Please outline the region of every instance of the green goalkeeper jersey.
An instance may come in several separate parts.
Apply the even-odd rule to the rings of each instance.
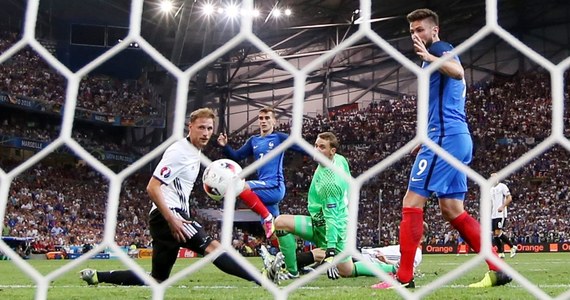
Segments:
[[[348,193],[349,183],[341,176],[336,174],[333,170],[319,164],[315,172],[309,189],[308,198],[308,210],[312,219],[313,226],[319,228],[324,228],[326,233],[326,244],[327,248],[334,248],[338,250],[342,250],[346,236],[346,230],[348,219]],[[333,164],[347,174],[351,175],[348,163],[345,157],[336,153],[333,158]]]

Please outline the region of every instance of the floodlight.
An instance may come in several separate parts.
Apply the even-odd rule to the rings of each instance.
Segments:
[[[214,5],[210,3],[206,3],[202,8],[202,13],[207,16],[210,16],[214,14],[215,10],[215,9]]]
[[[174,5],[172,1],[170,0],[161,0],[160,4],[159,5],[160,11],[164,13],[168,13],[173,11],[174,7]]]
[[[225,11],[227,16],[230,18],[235,18],[239,16],[239,8],[237,4],[232,3],[227,6],[226,7]]]
[[[274,17],[278,18],[280,17],[282,13],[280,9],[276,8],[277,9],[274,9],[272,13]]]

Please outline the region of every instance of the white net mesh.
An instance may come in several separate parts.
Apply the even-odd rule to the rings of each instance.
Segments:
[[[188,88],[191,77],[245,40],[263,52],[282,68],[294,75],[294,98],[292,132],[289,140],[270,154],[269,159],[296,142],[308,152],[315,153],[311,145],[302,139],[303,106],[307,76],[343,50],[364,38],[369,39],[407,69],[411,70],[418,77],[418,128],[416,137],[384,160],[358,177],[349,179],[351,186],[360,188],[368,179],[383,171],[406,155],[417,143],[423,143],[456,168],[467,174],[469,178],[480,186],[482,198],[480,204],[482,232],[490,232],[490,210],[487,191],[491,188],[491,182],[457,160],[427,138],[427,120],[429,75],[441,65],[443,61],[438,61],[425,70],[407,58],[371,29],[369,21],[371,0],[362,0],[360,8],[361,20],[358,31],[331,50],[299,69],[276,53],[252,32],[252,21],[249,15],[241,15],[241,28],[239,34],[186,70],[181,70],[159,52],[141,36],[141,18],[143,11],[143,0],[133,0],[130,12],[129,33],[125,40],[76,72],[70,71],[36,40],[35,33],[37,14],[40,0],[28,0],[23,38],[0,56],[0,64],[28,45],[68,80],[61,135],[47,147],[8,173],[0,170],[0,218],[5,215],[10,185],[15,177],[43,159],[59,147],[66,145],[98,172],[108,179],[110,184],[103,242],[89,252],[93,255],[109,246],[125,265],[135,271],[153,288],[153,299],[163,299],[168,286],[203,267],[217,257],[222,250],[215,252],[173,276],[159,285],[136,263],[120,250],[115,240],[115,233],[121,185],[125,178],[160,155],[168,145],[183,135]],[[176,105],[173,123],[174,129],[172,135],[158,147],[117,175],[94,157],[71,137],[79,85],[81,78],[112,57],[127,48],[131,42],[137,42],[144,51],[169,72],[177,78]],[[487,0],[486,5],[486,25],[454,50],[452,54],[461,54],[490,34],[494,33],[529,58],[549,71],[552,79],[552,134],[536,147],[500,171],[498,178],[506,177],[554,145],[559,144],[570,151],[570,143],[563,135],[563,96],[563,73],[570,64],[570,57],[556,65],[528,47],[500,26],[497,21],[497,0]],[[482,243],[483,252],[466,263],[414,292],[403,289],[397,290],[404,298],[417,299],[427,296],[439,287],[455,279],[486,259],[500,266],[535,297],[543,299],[552,298],[539,288],[490,252],[490,238],[485,238]],[[290,293],[316,278],[316,273],[305,276],[282,289],[260,276],[258,271],[233,249],[231,241],[234,199],[228,198],[224,205],[224,219],[221,239],[223,247],[251,273],[256,275],[276,299],[286,299]],[[91,255],[85,255],[44,276],[23,260],[3,242],[0,242],[0,250],[8,255],[14,263],[37,283],[36,299],[47,299],[50,282],[86,261]],[[361,257],[356,248],[359,192],[355,187],[350,196],[350,219],[347,250],[341,256],[351,255],[357,258]],[[264,162],[259,160],[243,170],[245,174],[251,173]],[[253,0],[242,2],[243,9],[253,8]],[[570,292],[559,295],[559,299],[570,298]],[[377,271],[378,276],[386,280],[392,279]],[[316,156],[319,161],[331,165],[321,156]]]

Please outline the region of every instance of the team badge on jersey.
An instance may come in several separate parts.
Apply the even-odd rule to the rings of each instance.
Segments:
[[[269,145],[269,149],[273,149],[274,145],[274,143],[273,142],[269,142],[268,147]]]
[[[171,174],[171,169],[167,166],[163,166],[165,167],[162,167],[160,171],[160,175],[164,178],[168,178]]]

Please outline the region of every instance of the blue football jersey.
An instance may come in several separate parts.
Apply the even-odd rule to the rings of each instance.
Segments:
[[[429,101],[428,132],[429,137],[445,136],[465,133],[469,133],[468,127],[466,119],[465,108],[466,85],[464,79],[459,80],[446,76],[440,72],[436,71],[431,74],[430,79]],[[441,57],[446,53],[452,51],[453,47],[448,43],[439,41],[432,44],[428,50],[434,56]],[[421,68],[425,68],[430,64],[424,61]],[[459,57],[455,55],[454,59],[460,62]]]
[[[255,135],[249,138],[241,148],[237,150],[233,150],[230,146],[226,145],[223,149],[226,156],[233,160],[238,161],[253,156],[255,160],[260,160],[271,151],[279,146],[284,141],[288,138],[287,134],[279,132],[274,132],[265,136]],[[284,182],[283,169],[284,152],[281,153],[270,160],[269,160],[257,170],[257,179],[263,181],[275,181]],[[302,152],[302,149],[295,145],[289,149]]]

